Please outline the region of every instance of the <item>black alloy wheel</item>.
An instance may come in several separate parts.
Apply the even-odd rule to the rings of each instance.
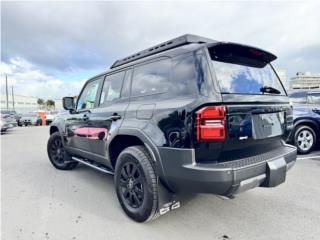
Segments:
[[[154,169],[153,161],[147,149],[143,146],[132,146],[123,150],[118,157],[116,163],[114,180],[115,178],[115,185],[117,196],[121,206],[126,214],[135,221],[142,222],[153,220],[159,216],[158,205],[158,192],[157,175]]]
[[[72,160],[68,153],[66,152],[59,132],[54,132],[50,137],[48,141],[47,148],[48,155],[51,162],[57,169],[66,170],[70,170],[74,168],[78,165],[78,162]]]
[[[140,207],[143,201],[144,197],[143,177],[140,169],[138,163],[133,162],[129,162],[122,166],[120,181],[120,185],[122,196],[125,202],[126,201],[129,206],[133,208],[137,208]]]

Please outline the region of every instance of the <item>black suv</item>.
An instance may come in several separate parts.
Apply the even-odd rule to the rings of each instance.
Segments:
[[[185,192],[207,193],[230,196],[255,187],[274,187],[284,182],[288,169],[294,165],[296,158],[296,148],[284,142],[293,126],[292,110],[286,93],[270,62],[276,59],[274,55],[258,48],[227,42],[220,42],[193,35],[184,35],[116,61],[109,70],[87,81],[76,101],[70,97],[64,97],[63,102],[64,107],[71,114],[56,118],[50,128],[50,138],[48,142],[48,154],[51,162],[57,169],[68,170],[75,168],[79,162],[106,173],[114,174],[116,193],[122,208],[131,219],[140,222],[150,220],[180,206],[178,193]]]

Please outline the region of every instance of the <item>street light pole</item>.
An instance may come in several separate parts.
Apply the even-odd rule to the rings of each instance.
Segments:
[[[7,111],[9,109],[8,100],[8,91],[7,78],[7,74],[5,79],[6,81],[6,105]]]
[[[14,107],[15,103],[14,100],[14,95],[13,84],[12,87],[12,101],[13,111],[15,106]]]

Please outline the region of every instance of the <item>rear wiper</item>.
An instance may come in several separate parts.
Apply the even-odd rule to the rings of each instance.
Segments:
[[[279,94],[282,93],[278,90],[272,87],[266,86],[264,86],[260,88],[260,92],[265,93],[275,94]]]

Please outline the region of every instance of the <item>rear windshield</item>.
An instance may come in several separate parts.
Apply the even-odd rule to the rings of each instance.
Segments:
[[[218,80],[220,87],[222,93],[231,94],[267,94],[286,95],[284,90],[277,76],[269,63],[268,54],[265,52],[247,47],[228,47],[223,45],[220,47],[215,47],[209,50],[210,55],[213,65],[217,80]]]

